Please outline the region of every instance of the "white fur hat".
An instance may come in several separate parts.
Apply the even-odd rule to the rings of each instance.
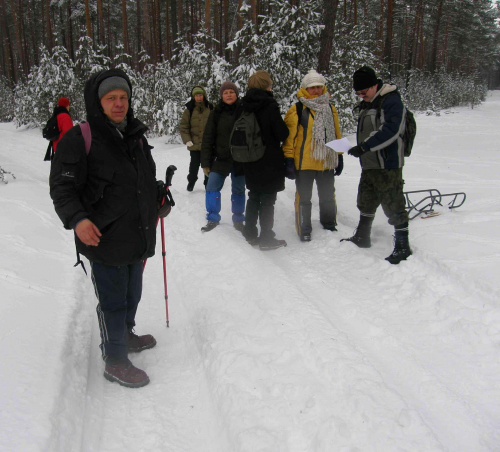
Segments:
[[[311,69],[308,73],[303,79],[301,83],[301,87],[305,89],[310,87],[319,86],[325,86],[326,84],[326,79],[314,69]]]

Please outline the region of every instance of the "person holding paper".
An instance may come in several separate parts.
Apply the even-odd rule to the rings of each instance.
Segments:
[[[357,145],[349,150],[348,154],[359,159],[362,170],[358,189],[357,202],[360,218],[355,234],[349,238],[340,240],[351,242],[361,248],[369,248],[371,245],[370,232],[377,208],[381,205],[390,225],[395,227],[395,246],[391,255],[386,258],[391,264],[398,264],[412,254],[409,243],[408,216],[405,206],[405,198],[403,192],[404,183],[402,170],[404,162],[403,142],[401,136],[405,126],[405,117],[406,111],[396,86],[391,84],[384,84],[376,75],[375,71],[370,66],[363,66],[353,74],[353,89],[362,100],[353,110],[358,113],[357,138]]]
[[[286,176],[290,179],[295,179],[296,186],[295,207],[296,229],[301,241],[307,242],[311,240],[312,225],[311,223],[312,195],[313,184],[316,180],[319,200],[320,222],[325,230],[336,231],[336,207],[334,181],[336,176],[341,174],[343,167],[343,156],[325,144],[333,140],[341,138],[338,114],[334,106],[330,104],[330,96],[326,88],[326,79],[314,70],[310,70],[303,79],[300,88],[297,93],[298,102],[289,109],[284,119],[289,131],[289,135],[283,146],[286,164]]]

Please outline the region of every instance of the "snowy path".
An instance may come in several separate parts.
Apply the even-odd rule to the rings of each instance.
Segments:
[[[0,124],[0,164],[18,178],[0,189],[0,237],[3,251],[0,255],[0,325],[3,362],[0,368],[0,450],[65,452],[116,451],[248,452],[413,451],[498,451],[500,442],[500,288],[497,272],[500,256],[499,144],[498,113],[500,93],[493,93],[483,106],[474,110],[460,109],[440,117],[418,116],[419,134],[414,152],[405,169],[406,189],[438,188],[441,192],[466,191],[467,200],[463,207],[428,220],[414,219],[410,226],[414,256],[397,267],[383,261],[392,249],[392,232],[380,210],[374,223],[372,249],[362,250],[338,240],[351,234],[358,220],[355,202],[359,170],[355,160],[347,157],[345,173],[336,181],[340,232],[321,231],[316,204],[313,208],[313,242],[300,243],[294,231],[293,206],[294,186],[289,180],[276,205],[276,233],[288,242],[287,248],[265,253],[249,246],[230,225],[229,186],[222,191],[223,223],[213,231],[204,235],[204,192],[200,183],[192,194],[185,191],[188,155],[184,147],[164,144],[164,139],[152,140],[160,178],[169,164],[178,166],[172,190],[177,205],[166,221],[170,328],[165,327],[161,252],[147,263],[143,301],[138,312],[137,331],[153,333],[159,345],[130,359],[150,374],[151,385],[134,391],[103,380],[92,284],[81,271],[72,268],[74,252],[71,235],[62,229],[47,195],[47,165],[41,162],[44,142],[35,130],[17,130],[10,124]]]

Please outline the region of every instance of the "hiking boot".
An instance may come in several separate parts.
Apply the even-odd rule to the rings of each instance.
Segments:
[[[353,243],[360,248],[370,248],[371,246],[371,241],[370,236],[364,236],[358,235],[356,230],[355,235],[349,238],[345,238],[340,240],[341,242],[346,241],[352,242]]]
[[[286,247],[287,245],[286,241],[284,240],[280,240],[273,238],[272,238],[265,241],[260,240],[259,246],[260,250],[264,251],[269,250],[273,250],[282,247]]]
[[[153,348],[156,344],[156,340],[153,336],[149,334],[140,336],[135,334],[134,332],[128,332],[128,353],[137,353],[147,349]]]
[[[334,232],[338,230],[337,229],[335,226],[327,226],[329,227],[324,227],[324,229],[330,231]]]
[[[207,226],[202,227],[201,230],[203,232],[208,232],[212,230],[219,225],[219,222],[217,221],[208,221],[206,225]]]
[[[258,236],[256,237],[246,238],[247,243],[251,245],[251,246],[255,246],[259,245],[260,239]]]
[[[303,242],[310,242],[311,240],[311,234],[309,233],[302,233],[304,234],[300,234],[300,240]]]
[[[116,362],[107,362],[105,367],[104,376],[108,381],[116,382],[123,386],[131,388],[138,388],[147,385],[150,381],[149,377],[144,371],[137,368],[127,359]]]
[[[386,260],[392,264],[399,264],[402,260],[406,260],[412,253],[411,249],[407,246],[398,246],[398,245],[397,241],[394,249],[391,255],[385,258],[385,260]]]
[[[408,223],[406,223],[399,225],[395,227],[395,246],[392,254],[384,259],[393,264],[399,264],[402,260],[406,260],[412,253],[409,243]]]
[[[244,227],[244,223],[242,222],[236,222],[232,224],[237,231],[242,232],[243,232]]]
[[[374,219],[374,215],[361,214],[360,217],[359,223],[354,235],[352,237],[348,238],[341,239],[340,242],[344,241],[348,241],[353,243],[360,248],[371,248],[371,241],[370,237],[372,224]]]

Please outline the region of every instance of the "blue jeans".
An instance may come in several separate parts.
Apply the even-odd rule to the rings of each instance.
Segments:
[[[209,173],[209,177],[206,189],[206,198],[207,220],[217,222],[221,220],[220,212],[221,208],[221,196],[220,191],[223,187],[226,177],[228,177],[224,175],[213,171]],[[244,214],[245,206],[245,180],[244,176],[236,176],[231,172],[231,187],[232,193],[231,197],[232,207],[232,223],[243,222],[245,218]]]

